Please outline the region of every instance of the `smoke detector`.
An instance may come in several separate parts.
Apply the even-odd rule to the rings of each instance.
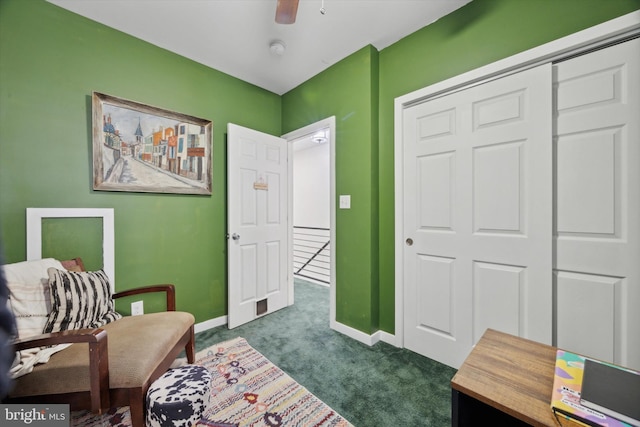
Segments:
[[[282,56],[284,53],[286,49],[285,43],[279,40],[276,40],[271,42],[269,48],[271,53],[278,56]]]

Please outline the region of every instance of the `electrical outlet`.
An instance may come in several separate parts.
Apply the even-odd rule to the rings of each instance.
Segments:
[[[131,303],[131,315],[135,316],[136,315],[140,315],[144,314],[143,300],[139,301],[138,301]]]

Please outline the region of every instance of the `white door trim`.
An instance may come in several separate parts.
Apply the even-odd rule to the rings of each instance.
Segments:
[[[335,116],[332,116],[288,133],[281,136],[288,141],[289,160],[289,176],[293,178],[293,153],[292,142],[298,139],[313,134],[319,130],[329,128],[330,174],[330,239],[331,243],[330,260],[330,328],[336,329],[336,297],[335,280],[336,228],[335,224],[336,220],[335,201],[336,197],[335,186],[335,157],[336,123]],[[293,218],[293,180],[289,178],[288,187],[289,196],[288,211],[289,218]],[[293,229],[289,226],[289,263],[291,272],[293,267]],[[293,288],[293,274],[290,274],[289,289],[289,304],[293,304],[294,293]]]
[[[393,344],[399,347],[404,347],[403,329],[404,325],[403,252],[404,232],[402,219],[404,215],[403,204],[403,117],[404,109],[429,99],[492,80],[546,63],[552,62],[604,46],[640,34],[640,10],[631,13],[520,53],[396,98],[394,105],[394,175],[395,201],[395,338]]]

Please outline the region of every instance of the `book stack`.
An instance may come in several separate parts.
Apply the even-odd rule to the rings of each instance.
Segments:
[[[587,358],[581,355],[558,349],[556,359],[554,381],[551,404],[555,416],[570,419],[581,425],[597,427],[640,427],[640,372]]]

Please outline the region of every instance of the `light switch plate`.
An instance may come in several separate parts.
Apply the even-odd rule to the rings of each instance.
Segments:
[[[351,202],[350,195],[340,195],[339,200],[339,205],[340,209],[350,209]]]

